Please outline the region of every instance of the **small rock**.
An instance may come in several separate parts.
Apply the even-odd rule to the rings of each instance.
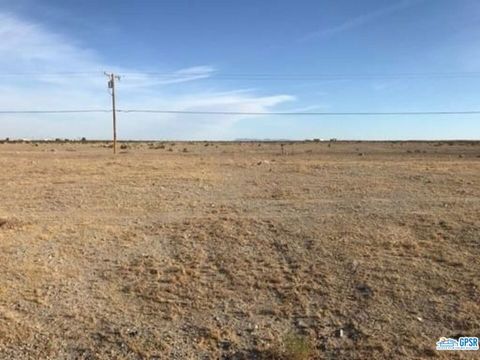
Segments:
[[[356,260],[355,259],[352,263],[352,270],[353,272],[357,271],[357,270],[359,266],[359,262]]]
[[[363,284],[358,284],[356,287],[357,291],[363,296],[367,298],[371,298],[373,296],[374,292],[372,288],[366,284],[365,284],[361,283]]]
[[[299,318],[296,322],[297,327],[304,329],[309,327],[308,326],[306,323],[304,323],[306,322],[300,319]]]
[[[340,329],[336,331],[336,336],[339,338],[343,338],[344,336],[344,330],[342,329]]]
[[[221,342],[220,340],[220,347],[224,350],[230,350],[232,346],[232,343],[230,341],[226,340],[222,340]]]
[[[138,334],[138,330],[134,329],[128,329],[127,332],[128,335],[132,337],[137,336]]]

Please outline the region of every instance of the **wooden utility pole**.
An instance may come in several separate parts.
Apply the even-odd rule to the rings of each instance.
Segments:
[[[113,153],[116,154],[117,141],[116,126],[116,118],[115,87],[115,80],[120,80],[120,76],[118,76],[113,73],[109,73],[105,72],[105,74],[108,78],[108,88],[111,89],[112,103],[112,109],[113,131]]]

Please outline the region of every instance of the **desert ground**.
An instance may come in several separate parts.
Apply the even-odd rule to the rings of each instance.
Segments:
[[[434,345],[441,337],[480,336],[480,142],[136,142],[124,143],[115,157],[106,142],[0,143],[0,359],[375,359],[474,358],[479,353],[437,352]]]

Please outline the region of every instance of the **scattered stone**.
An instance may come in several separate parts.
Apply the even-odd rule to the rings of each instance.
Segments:
[[[139,330],[133,329],[128,329],[127,332],[128,335],[132,337],[133,337],[137,336],[139,332],[137,331]]]
[[[260,160],[257,164],[258,165],[267,164],[271,163],[267,160]]]
[[[296,324],[298,328],[305,329],[309,327],[306,322],[300,319],[297,319]]]
[[[446,221],[442,220],[441,221],[440,219],[439,224],[442,228],[447,228],[449,227]]]
[[[356,272],[359,266],[359,262],[357,260],[353,260],[352,265],[351,263],[352,269],[353,270],[351,271]]]
[[[221,340],[223,341],[220,341],[219,345],[222,350],[230,350],[232,347],[232,343],[230,341],[226,340]]]
[[[372,297],[374,292],[372,288],[366,284],[358,284],[356,288],[362,296],[368,298]]]
[[[352,322],[344,326],[344,330],[345,336],[354,341],[356,341],[359,339],[364,335],[360,329]]]

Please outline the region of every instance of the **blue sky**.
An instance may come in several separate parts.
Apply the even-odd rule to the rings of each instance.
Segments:
[[[110,101],[102,71],[115,71],[124,76],[118,86],[118,107],[125,108],[251,112],[294,111],[332,112],[359,111],[437,111],[480,110],[480,75],[467,75],[459,77],[401,76],[407,73],[480,73],[480,3],[475,0],[343,0],[331,1],[241,0],[145,0],[133,1],[0,0],[0,110],[109,108]],[[480,116],[470,116],[306,117],[240,116],[129,114],[119,115],[119,137],[125,139],[218,139],[253,138],[428,139],[480,139]],[[111,127],[109,114],[15,115],[0,115],[0,137],[48,138],[67,137],[110,138]],[[221,74],[344,74],[332,79],[224,79]],[[177,74],[174,80],[145,72]],[[85,72],[85,74],[57,74],[63,72]],[[383,76],[358,76],[378,73]]]

